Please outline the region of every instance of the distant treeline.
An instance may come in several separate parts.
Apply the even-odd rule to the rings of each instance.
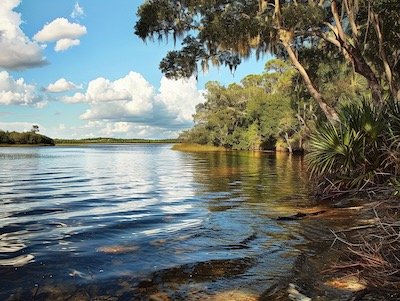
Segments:
[[[180,142],[176,139],[162,139],[158,140],[144,139],[134,139],[112,138],[106,138],[98,137],[96,138],[74,139],[55,139],[55,144],[113,144],[134,143],[175,143]]]
[[[46,136],[42,135],[36,133],[31,131],[29,132],[21,132],[23,133],[12,131],[14,132],[7,132],[0,130],[0,144],[19,145],[55,145],[54,140]]]

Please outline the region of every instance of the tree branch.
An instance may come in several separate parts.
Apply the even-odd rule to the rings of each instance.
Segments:
[[[371,17],[371,21],[377,35],[379,47],[379,55],[383,63],[385,74],[385,76],[388,82],[389,88],[393,97],[397,99],[398,90],[394,81],[393,73],[392,68],[389,63],[386,52],[384,48],[384,39],[382,31],[381,26],[380,18],[378,14],[374,12],[372,12]]]
[[[314,85],[307,72],[298,59],[295,53],[290,45],[288,41],[282,40],[282,44],[286,50],[291,60],[295,67],[299,72],[303,79],[305,83],[307,88],[311,95],[317,102],[329,121],[333,122],[338,122],[339,118],[334,108],[328,105],[326,101],[321,94]]]
[[[352,36],[355,41],[358,41],[358,28],[355,22],[355,13],[356,15],[354,4],[353,7],[350,7],[349,2],[348,0],[344,0],[344,3],[345,7],[348,17],[349,23],[352,29]]]

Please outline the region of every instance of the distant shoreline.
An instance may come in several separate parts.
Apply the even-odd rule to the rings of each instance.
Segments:
[[[179,144],[179,142],[107,142],[109,143],[103,142],[80,142],[82,143],[77,142],[75,143],[66,143],[44,144],[0,144],[0,148],[3,147],[44,147],[65,146],[69,146],[100,145],[122,145],[143,144]]]
[[[105,144],[107,145],[118,144],[122,144],[120,145],[127,144],[170,144],[181,143],[176,139],[133,139],[111,138],[103,138],[99,138],[79,139],[54,139],[55,145],[58,146],[81,145]]]
[[[52,147],[55,145],[53,144],[0,144],[0,147]]]
[[[82,143],[76,142],[78,143],[57,143],[53,146],[80,146],[89,145],[87,146],[94,145],[124,145],[143,144],[177,144],[180,142],[123,142],[125,143],[119,142],[114,142],[110,143],[102,142],[92,143],[94,142],[88,143]]]

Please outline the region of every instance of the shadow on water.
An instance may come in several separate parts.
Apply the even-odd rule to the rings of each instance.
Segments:
[[[284,154],[268,154],[253,152],[183,153],[170,150],[170,145],[124,145],[102,146],[97,145],[92,147],[62,147],[50,149],[18,150],[23,156],[12,156],[13,149],[0,150],[0,203],[2,207],[0,223],[0,300],[256,300],[269,288],[290,278],[302,252],[311,250],[310,243],[331,239],[318,222],[310,221],[279,222],[276,217],[295,213],[314,205],[307,197],[307,179],[303,158]]]

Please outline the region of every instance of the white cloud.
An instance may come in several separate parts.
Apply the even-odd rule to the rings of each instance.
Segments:
[[[86,96],[84,94],[80,93],[76,93],[72,96],[66,96],[61,99],[63,101],[66,103],[68,103],[72,104],[86,102]]]
[[[39,127],[40,132],[43,133],[43,131],[46,131],[46,128],[36,122],[0,122],[0,129],[4,131],[13,131],[24,132],[29,131],[32,129],[32,125],[38,125]]]
[[[37,89],[35,85],[25,83],[24,79],[22,78],[15,80],[5,71],[0,71],[0,105],[31,105],[35,106],[39,108],[43,108],[47,103],[47,101],[37,93]]]
[[[178,120],[182,122],[187,122],[192,120],[192,116],[195,112],[195,106],[201,102],[204,102],[203,92],[197,89],[197,82],[194,77],[189,78],[191,79],[171,80],[164,77],[161,79],[161,83],[159,91],[160,93],[155,97],[160,101],[165,104],[166,107],[176,115]]]
[[[64,51],[74,46],[80,45],[80,41],[79,38],[87,33],[86,27],[77,23],[71,23],[65,18],[58,18],[47,24],[33,37],[36,41],[44,43],[47,42],[56,42],[55,48],[54,48],[56,52]]]
[[[108,137],[131,138],[153,139],[168,138],[176,138],[180,131],[178,130],[171,130],[161,127],[131,123],[131,122],[96,121],[95,121],[88,121],[84,126],[68,126],[62,123],[53,127],[46,129],[46,134],[51,137],[56,138],[77,139],[95,137]]]
[[[76,46],[80,45],[80,40],[78,39],[62,39],[58,41],[57,40],[56,44],[55,48],[54,48],[56,52],[64,51],[74,46]]]
[[[48,85],[47,89],[46,87],[45,90],[46,92],[55,93],[65,92],[68,91],[80,88],[80,87],[70,81],[68,81],[64,78],[60,78],[60,79],[53,83]]]
[[[39,42],[52,42],[57,41],[63,39],[76,39],[87,33],[86,27],[77,23],[71,23],[65,18],[57,18],[50,23],[46,24],[39,32],[35,34],[34,39]]]
[[[90,107],[85,113],[81,115],[81,119],[92,121],[124,122],[159,127],[174,130],[186,128],[192,125],[192,116],[195,112],[195,106],[199,103],[204,101],[204,97],[201,91],[198,90],[196,80],[193,78],[188,79],[172,80],[166,78],[162,78],[159,93],[156,93],[154,88],[139,73],[131,72],[123,78],[112,81],[101,77],[89,82],[86,92],[64,97],[63,100],[68,103],[75,103],[84,102],[88,103]]]
[[[79,2],[76,2],[74,6],[74,8],[70,16],[71,18],[76,19],[82,17],[86,16],[85,15],[84,10],[80,5]]]
[[[21,0],[1,0],[0,7],[0,47],[1,51],[0,56],[0,67],[7,69],[23,69],[40,66],[48,63],[43,55],[42,48],[37,43],[30,40],[20,28],[21,22],[21,15],[13,10],[15,8],[20,4]]]

